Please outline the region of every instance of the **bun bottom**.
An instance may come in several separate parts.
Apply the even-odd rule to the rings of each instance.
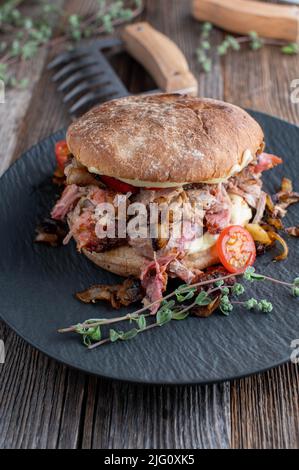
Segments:
[[[133,247],[127,246],[121,246],[103,253],[90,252],[84,249],[83,252],[86,257],[100,267],[115,274],[125,277],[133,276],[139,278],[143,268],[148,261],[148,259],[137,254]],[[185,265],[191,270],[201,270],[219,263],[219,259],[217,255],[216,251],[213,247],[200,253],[187,256],[183,259]]]

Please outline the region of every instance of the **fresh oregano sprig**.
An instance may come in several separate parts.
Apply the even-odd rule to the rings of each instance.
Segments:
[[[221,42],[213,48],[211,42],[211,34],[213,30],[213,25],[208,22],[203,23],[200,38],[200,43],[196,50],[197,59],[204,72],[210,72],[212,68],[212,58],[211,54],[214,48],[219,57],[224,56],[230,51],[240,51],[242,44],[248,44],[253,51],[257,51],[266,45],[278,46],[283,54],[290,55],[295,55],[299,53],[299,43],[288,43],[284,41],[260,37],[257,32],[253,31],[249,32],[247,36],[237,36],[237,37],[227,34]]]
[[[97,0],[97,6],[93,13],[83,16],[74,12],[67,16],[63,11],[49,1],[39,0],[33,14],[29,15],[22,12],[22,0],[7,0],[0,8],[0,78],[7,86],[23,88],[29,84],[25,77],[19,78],[14,66],[22,62],[34,59],[40,47],[45,46],[49,47],[63,44],[67,47],[82,39],[96,36],[102,33],[111,33],[116,26],[131,20],[140,14],[143,9],[143,2],[139,0]],[[54,25],[57,32],[54,38]]]
[[[228,315],[233,311],[234,305],[242,306],[248,310],[255,310],[266,313],[270,313],[273,309],[272,303],[265,299],[259,300],[253,298],[243,301],[233,299],[233,297],[241,297],[245,292],[245,288],[242,284],[238,283],[229,286],[225,285],[225,281],[235,277],[242,276],[246,281],[251,282],[267,281],[285,286],[290,288],[292,293],[295,297],[299,297],[299,277],[294,279],[292,283],[275,279],[271,277],[257,273],[253,267],[249,267],[244,273],[231,274],[212,280],[208,280],[189,285],[184,284],[180,286],[174,291],[166,296],[161,300],[154,302],[134,312],[121,317],[106,319],[92,319],[65,329],[59,330],[60,333],[74,332],[81,335],[84,343],[89,349],[93,349],[104,344],[130,340],[139,334],[157,327],[161,327],[174,320],[178,321],[186,319],[195,307],[205,307],[209,305],[213,302],[213,294],[220,296],[220,310],[224,315]],[[108,337],[102,339],[102,333],[101,328],[106,325],[110,325],[127,321],[130,323],[136,323],[134,327],[126,331],[113,329],[110,329]],[[156,315],[147,314],[143,313],[158,304],[160,305]],[[205,286],[209,286],[207,291],[203,290]],[[186,301],[191,301],[188,305],[184,305]]]

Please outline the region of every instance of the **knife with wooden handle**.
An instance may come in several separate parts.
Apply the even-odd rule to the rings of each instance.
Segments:
[[[148,22],[139,22],[125,27],[122,34],[122,39],[124,42],[126,50],[140,63],[144,66],[144,67],[154,79],[160,89],[167,92],[175,92],[186,93],[192,95],[197,95],[198,89],[198,84],[196,79],[190,71],[186,58],[176,44],[166,36],[155,29]]]
[[[282,5],[262,2],[243,0],[193,0],[192,11],[195,18],[202,21],[208,21],[224,29],[235,33],[247,35],[251,31],[255,31],[262,37],[286,40],[292,42],[299,42],[299,7],[294,5]]]

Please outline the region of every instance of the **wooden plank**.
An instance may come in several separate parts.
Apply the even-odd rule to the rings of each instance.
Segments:
[[[29,81],[28,87],[24,90],[14,89],[7,89],[5,95],[5,103],[0,104],[0,175],[5,171],[14,160],[16,155],[16,150],[19,144],[19,131],[23,128],[27,127],[25,117],[30,108],[31,100],[42,73],[48,54],[47,49],[41,48],[36,55],[33,60],[21,64],[17,73],[19,77],[26,77]],[[58,6],[62,6],[64,0],[54,0],[54,4]],[[30,9],[35,8],[31,6]]]
[[[83,448],[103,448],[112,449],[121,448],[132,449],[136,448],[157,449],[174,449],[215,448],[215,447],[228,448],[230,443],[229,402],[229,384],[204,387],[195,386],[173,387],[149,387],[137,385],[124,384],[98,380],[98,394],[93,413],[88,415],[88,420],[92,420],[92,435],[90,431],[91,427],[86,420],[84,429],[90,429],[84,433]],[[93,400],[95,386],[94,379],[91,379],[92,383],[88,400]]]
[[[298,421],[299,417],[298,404],[298,367],[291,365],[286,365],[260,375],[234,382],[231,389],[232,441],[232,448],[298,448],[299,440]],[[248,107],[281,117],[298,124],[299,120],[299,107],[290,101],[291,81],[298,75],[299,59],[296,55],[291,57],[280,54],[279,48],[268,46],[258,52],[244,50],[240,53],[231,53],[224,58],[224,96],[226,100],[244,107]]]
[[[232,386],[231,400],[232,404],[231,410],[232,416],[232,448],[241,448],[278,449],[282,448],[291,449],[298,449],[299,443],[299,430],[298,426],[299,418],[298,393],[299,381],[298,366],[288,364],[265,373],[235,382]]]
[[[79,440],[80,426],[80,419],[84,393],[85,381],[85,376],[77,371],[71,370],[51,360],[31,347],[0,322],[0,338],[5,342],[6,358],[5,364],[0,365],[0,449],[35,449],[76,448]]]

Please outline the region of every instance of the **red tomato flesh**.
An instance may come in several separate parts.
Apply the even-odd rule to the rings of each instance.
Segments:
[[[254,241],[250,233],[241,226],[229,226],[222,231],[217,241],[217,245],[216,246],[218,255],[222,264],[229,272],[234,273],[243,272],[248,266],[252,266],[254,264],[256,257],[256,249]]]
[[[112,177],[106,176],[101,176],[101,179],[103,183],[115,191],[115,192],[126,193],[130,192],[134,194],[138,192],[138,188]]]
[[[65,140],[61,140],[63,141],[58,141],[55,146],[55,151],[57,163],[59,167],[63,172],[67,161],[70,154],[67,144]]]

